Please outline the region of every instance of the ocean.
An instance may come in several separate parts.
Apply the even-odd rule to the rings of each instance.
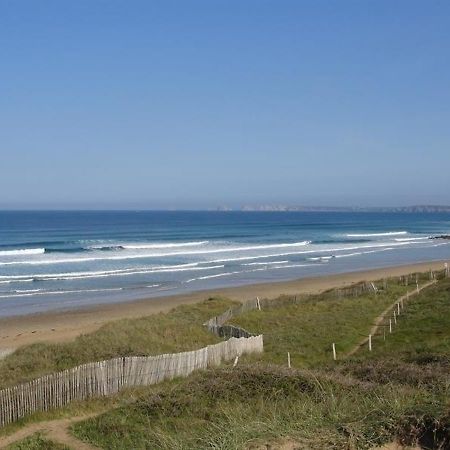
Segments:
[[[278,281],[418,262],[450,259],[450,241],[429,238],[450,233],[450,214],[374,213],[256,212],[76,211],[72,212],[2,211],[0,215],[0,317],[71,308],[247,284]]]

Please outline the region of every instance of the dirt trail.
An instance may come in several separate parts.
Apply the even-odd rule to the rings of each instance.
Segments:
[[[74,450],[98,450],[98,447],[93,446],[78,439],[70,433],[69,429],[71,425],[80,421],[88,419],[96,416],[100,413],[95,413],[93,414],[86,415],[65,419],[61,419],[43,422],[33,423],[22,428],[16,432],[8,436],[0,437],[0,449],[6,449],[9,445],[22,440],[36,433],[41,432],[45,437],[52,441],[65,445]]]
[[[386,315],[396,307],[397,303],[404,301],[413,296],[417,294],[428,287],[437,283],[437,280],[433,280],[419,287],[418,292],[416,288],[411,292],[402,296],[397,299],[380,314],[375,320],[375,322],[369,332],[370,336],[374,336],[378,330],[384,320]],[[368,343],[369,337],[365,337],[348,352],[345,356],[346,358],[351,356],[357,352],[361,347]]]

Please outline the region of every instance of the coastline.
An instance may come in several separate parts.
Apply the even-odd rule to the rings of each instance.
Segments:
[[[96,305],[80,309],[57,311],[10,317],[0,318],[0,357],[16,349],[21,346],[39,342],[61,342],[73,339],[81,334],[93,332],[107,322],[127,318],[135,318],[167,311],[179,305],[196,303],[212,296],[225,296],[238,301],[242,301],[256,296],[274,298],[283,294],[317,293],[335,287],[343,286],[365,280],[369,281],[386,277],[399,276],[414,272],[424,272],[428,270],[437,270],[443,268],[445,261],[433,261],[410,264],[321,276],[302,278],[290,281],[272,282],[225,288],[214,290],[202,290],[184,294],[147,298],[119,303]]]

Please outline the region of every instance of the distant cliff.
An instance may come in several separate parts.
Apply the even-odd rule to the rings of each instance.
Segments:
[[[310,212],[384,212],[407,213],[450,213],[450,206],[442,205],[419,205],[395,207],[348,207],[304,206],[274,205],[260,205],[256,206],[244,206],[240,209],[243,211],[287,211]]]

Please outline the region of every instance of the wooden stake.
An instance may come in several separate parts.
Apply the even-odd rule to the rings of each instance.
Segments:
[[[394,319],[394,323],[396,326],[397,322],[396,313],[394,309],[393,315]]]
[[[389,332],[392,333],[392,319],[389,319]]]
[[[400,315],[400,303],[401,302],[397,303],[397,314]]]
[[[335,343],[332,344],[333,355],[333,359],[335,360],[337,359],[336,352]]]
[[[236,356],[235,361],[234,359],[233,367],[236,367],[238,363],[239,357],[240,356]]]
[[[369,351],[372,351],[372,336],[373,335],[369,334],[369,338],[368,343],[369,347]]]
[[[261,308],[259,297],[256,297],[258,310],[259,310],[260,312]]]
[[[287,353],[288,368],[291,368],[291,363],[290,352]]]

